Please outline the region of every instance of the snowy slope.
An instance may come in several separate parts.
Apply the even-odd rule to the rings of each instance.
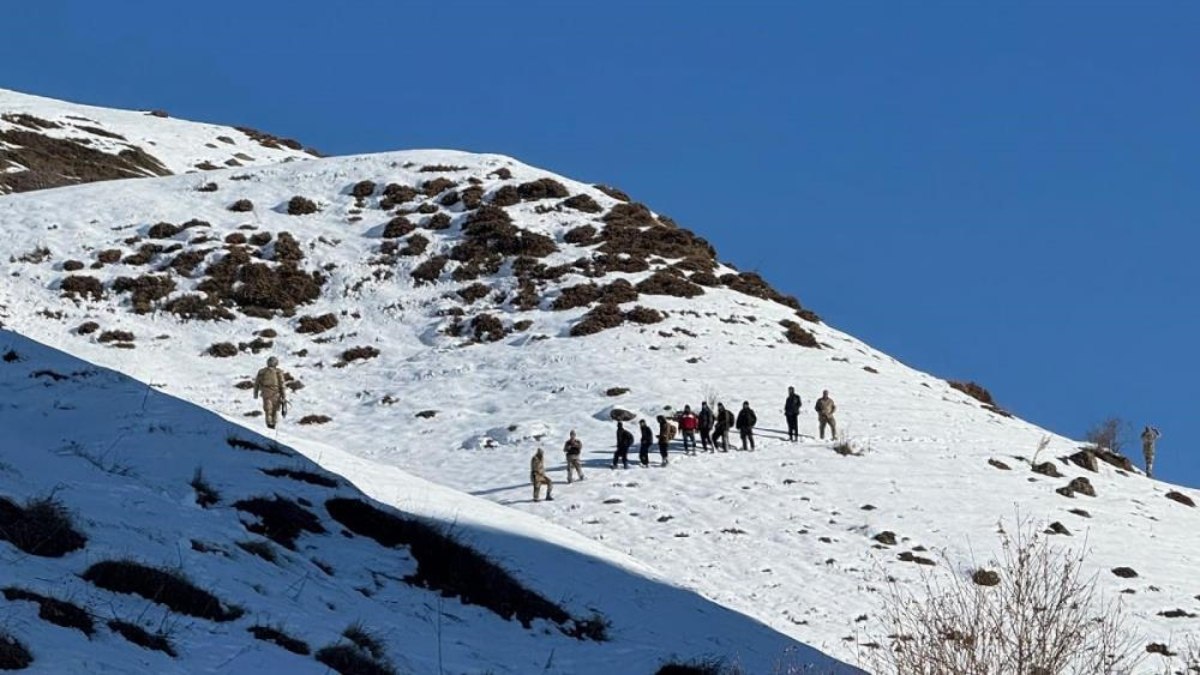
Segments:
[[[312,158],[314,154],[293,140],[277,138],[257,131],[173,119],[150,112],[116,110],[61,101],[0,89],[0,194],[113,178],[149,176],[194,172],[207,169],[258,165]]]
[[[250,626],[274,627],[316,649],[347,643],[341,632],[355,622],[380,639],[389,659],[401,673],[570,673],[651,672],[666,659],[733,653],[758,672],[783,655],[832,668],[828,660],[759,623],[664,582],[648,566],[542,520],[417,479],[391,467],[374,467],[329,445],[305,444],[305,453],[321,456],[326,465],[361,476],[369,492],[388,494],[403,513],[445,527],[499,563],[525,585],[581,619],[600,614],[610,623],[609,643],[573,639],[548,620],[535,620],[529,629],[485,609],[402,581],[419,564],[409,549],[388,549],[363,536],[351,536],[326,505],[335,499],[369,501],[361,492],[288,448],[281,447],[146,384],[94,366],[5,331],[0,331],[0,429],[0,496],[15,503],[52,495],[69,509],[87,545],[60,558],[24,554],[0,538],[0,586],[68,601],[92,615],[94,634],[54,624],[38,615],[38,605],[23,599],[3,600],[3,631],[27,644],[35,659],[30,672],[155,673],[329,672],[310,655],[295,654],[250,635]],[[243,614],[229,622],[194,618],[138,596],[106,590],[84,579],[87,568],[115,559],[176,571]],[[325,533],[300,533],[292,550],[248,530],[259,521],[236,504],[251,498],[285,499],[316,516]],[[106,625],[114,618],[166,636],[177,657],[129,644]],[[202,509],[191,484],[198,468],[220,501]],[[320,485],[262,471],[279,469],[336,484]],[[272,563],[238,546],[253,541],[276,557]],[[270,453],[230,446],[230,437],[274,451]]]
[[[910,585],[925,569],[899,555],[929,557],[941,573],[966,574],[992,560],[997,524],[1021,514],[1039,524],[1062,523],[1072,534],[1058,537],[1064,546],[1087,547],[1103,591],[1127,601],[1139,639],[1170,644],[1200,628],[1200,588],[1194,571],[1200,546],[1200,511],[1166,498],[1166,494],[1200,495],[1101,463],[1094,473],[1063,460],[1080,444],[992,411],[935,377],[906,366],[788,304],[776,302],[751,279],[705,259],[704,243],[596,188],[500,156],[418,150],[275,166],[204,175],[218,190],[197,193],[195,176],[77,187],[0,199],[9,256],[0,262],[2,318],[11,329],[163,387],[165,391],[255,427],[255,401],[237,387],[273,353],[302,385],[279,438],[353,481],[378,500],[399,505],[402,493],[373,485],[377,473],[396,468],[567,528],[656,570],[659,574],[819,649],[849,660],[878,626],[879,591],[889,576]],[[609,471],[615,405],[646,418],[712,396],[736,407],[750,400],[759,414],[759,451],[673,458],[670,467]],[[297,272],[321,272],[320,294],[288,316],[254,304],[279,289],[226,294],[231,320],[184,321],[164,308],[215,276],[227,251],[244,249],[250,263],[281,270],[276,244],[285,230],[300,244]],[[597,302],[559,311],[553,307],[565,288],[625,280],[635,287],[655,274],[704,282],[694,297],[658,294],[661,284],[611,291],[627,315],[621,324],[584,337],[570,335]],[[578,429],[586,445],[588,481],[558,488],[553,503],[530,502],[528,456],[541,444],[555,465],[568,430]],[[815,436],[812,403],[827,388],[839,404],[839,423],[862,455],[842,457]],[[462,198],[474,186],[486,204],[499,197],[519,233],[479,243],[478,212]],[[154,272],[172,277],[171,295],[142,302],[140,315],[117,279]],[[801,444],[781,441],[783,397],[790,384],[806,399]],[[94,277],[102,295],[64,298],[60,285],[72,274]],[[93,266],[101,250],[118,249],[124,260],[148,242],[164,249],[126,262]],[[563,187],[557,198],[526,186],[526,200],[511,203],[512,188],[548,178]],[[301,333],[301,317],[334,313],[338,325],[324,333]],[[1098,496],[1063,497],[1055,491],[1076,477],[1088,477]],[[1057,464],[1061,479],[1030,472],[1030,460],[1046,435],[1050,443],[1036,459]],[[429,284],[412,278],[461,243],[461,247]],[[156,222],[180,223],[203,221],[164,239],[148,239]],[[329,465],[318,444],[333,444],[355,458],[353,465]],[[414,187],[418,194],[398,204],[382,195],[386,184]],[[314,201],[316,213],[288,216],[288,201],[298,194]],[[189,275],[169,267],[190,250],[204,251]],[[233,359],[208,356],[210,346],[224,342],[244,347]],[[818,348],[793,344],[780,321],[793,322],[800,343],[809,332]],[[97,337],[115,329],[134,333],[133,343],[103,342]],[[564,196],[587,195],[597,208],[583,211],[565,205]],[[373,346],[379,355],[345,364],[345,351]],[[1138,579],[1119,579],[1108,571],[1121,565],[1137,569]],[[873,536],[894,531],[898,545],[878,545]],[[232,213],[227,207],[246,198],[254,210]],[[308,415],[330,417],[324,424],[296,425]],[[237,244],[267,231],[269,244]],[[80,334],[84,322],[98,323],[97,332]],[[78,261],[84,269],[64,272],[66,261]],[[638,249],[629,254],[630,220]],[[278,334],[252,344],[264,329]]]

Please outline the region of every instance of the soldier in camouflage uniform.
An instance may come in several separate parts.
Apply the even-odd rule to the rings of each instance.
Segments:
[[[536,502],[540,501],[540,494],[541,486],[545,485],[547,489],[546,497],[547,501],[552,501],[552,482],[545,473],[543,450],[538,448],[531,461],[531,481],[533,488],[533,500]]]
[[[278,413],[281,407],[286,405],[286,399],[285,378],[283,373],[278,367],[278,358],[271,356],[267,362],[267,366],[259,370],[254,381],[254,398],[262,398],[265,420],[268,428],[272,429],[276,427]]]
[[[1161,434],[1157,428],[1150,426],[1146,426],[1141,435],[1147,477],[1152,477],[1153,466],[1155,455],[1155,449],[1156,443]]]

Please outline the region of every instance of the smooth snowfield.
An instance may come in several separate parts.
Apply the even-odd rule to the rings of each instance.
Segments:
[[[355,621],[384,641],[391,659],[401,673],[648,673],[673,655],[733,654],[753,672],[765,672],[780,657],[835,669],[837,664],[755,621],[675,587],[641,563],[555,525],[350,456],[329,445],[309,443],[303,450],[332,468],[358,474],[368,493],[389,496],[405,514],[437,520],[503,565],[528,586],[583,618],[597,611],[612,622],[610,643],[578,641],[539,621],[528,630],[485,609],[402,583],[416,565],[403,549],[387,549],[364,537],[346,537],[321,506],[330,497],[362,498],[358,490],[341,480],[335,489],[265,475],[259,470],[279,467],[325,473],[286,447],[286,456],[230,448],[227,437],[266,442],[208,412],[134,380],[62,354],[7,331],[0,331],[0,353],[16,355],[0,363],[0,423],[6,431],[0,446],[0,494],[14,501],[51,495],[68,505],[89,540],[85,548],[61,558],[30,557],[0,540],[0,587],[18,587],[70,601],[91,611],[99,629],[93,637],[42,621],[33,603],[4,601],[4,629],[30,647],[36,660],[30,672],[155,673],[329,672],[320,663],[250,637],[246,628],[257,624],[277,627],[316,648],[345,641],[340,633]],[[111,593],[88,584],[78,576],[96,561],[124,558],[180,571],[195,583],[246,612],[240,619],[223,624],[184,616],[136,596]],[[272,564],[236,546],[236,542],[267,541],[244,530],[255,519],[230,507],[239,499],[276,496],[309,501],[328,533],[301,535],[294,552],[268,542],[279,558]],[[131,645],[102,625],[115,617],[167,635],[180,655],[175,659]],[[222,498],[209,510],[197,506],[190,482],[197,467]],[[210,551],[194,550],[201,541]]]
[[[541,308],[523,311],[485,301],[472,307],[453,296],[463,283],[414,284],[408,272],[461,237],[462,205],[442,209],[456,218],[451,229],[425,233],[433,242],[427,255],[395,262],[384,279],[371,264],[390,214],[356,202],[348,191],[359,180],[420,185],[422,165],[460,165],[452,179],[476,178],[489,194],[501,185],[550,176],[608,209],[617,202],[589,186],[497,156],[438,151],[413,151],[238,170],[254,178],[231,182],[228,171],[204,174],[221,186],[216,193],[197,193],[193,176],[67,188],[0,199],[0,218],[9,237],[4,260],[43,245],[54,254],[50,263],[1,262],[3,321],[15,330],[84,358],[163,386],[163,390],[257,429],[256,402],[234,385],[252,375],[270,353],[304,384],[278,437],[390,504],[413,509],[412,495],[374,482],[396,468],[581,534],[679,584],[847,661],[879,633],[880,591],[889,576],[912,588],[925,568],[897,557],[910,551],[937,561],[933,573],[964,574],[992,563],[999,522],[1013,526],[1018,514],[1041,526],[1057,521],[1073,532],[1060,545],[1091,550],[1088,563],[1106,594],[1125,601],[1140,639],[1171,644],[1200,629],[1200,619],[1162,617],[1169,609],[1199,614],[1200,511],[1165,498],[1167,491],[1198,494],[1102,464],[1096,474],[1059,459],[1079,450],[1079,443],[990,411],[936,377],[915,370],[826,325],[802,322],[823,345],[815,350],[786,342],[779,320],[798,320],[791,308],[718,287],[692,299],[643,294],[636,303],[668,313],[662,324],[621,326],[589,337],[568,337],[584,310],[550,311],[559,289],[588,279],[571,273],[545,287]],[[327,269],[330,279],[321,298],[298,314],[337,313],[338,328],[319,336],[297,334],[295,317],[183,323],[167,313],[130,314],[127,296],[110,293],[101,301],[61,299],[62,260],[86,259],[159,221],[181,223],[194,218],[207,221],[217,242],[242,226],[296,235],[312,267]],[[713,396],[736,409],[749,400],[759,413],[758,451],[682,457],[674,444],[668,468],[609,470],[615,426],[607,417],[614,405],[648,418]],[[587,481],[555,487],[555,502],[534,504],[528,483],[530,454],[543,446],[553,467],[569,430],[578,429],[585,445]],[[546,264],[570,262],[590,250],[564,242],[565,231],[584,222],[603,228],[595,216],[523,203],[506,209],[519,226],[554,238],[560,248]],[[453,307],[533,324],[490,345],[446,335]],[[841,456],[817,439],[813,404],[823,388],[837,401],[839,426],[860,456]],[[203,355],[213,342],[244,342],[266,327],[279,332],[270,351],[221,360]],[[135,350],[115,349],[71,330],[87,320],[137,334]],[[804,397],[801,444],[784,442],[783,400],[790,384]],[[1079,475],[1091,479],[1098,497],[1063,497],[1054,491]],[[1063,479],[1032,474],[1029,462],[1044,436],[1051,440],[1036,460],[1055,462]],[[320,213],[288,217],[282,206],[294,194],[317,200]],[[337,367],[342,351],[365,344],[381,350],[377,358]],[[105,281],[152,271],[116,265],[85,272]],[[497,292],[512,293],[517,284],[506,269],[482,280]],[[226,205],[243,197],[255,202],[253,214],[230,213]],[[328,424],[297,427],[296,420],[310,414],[331,416]],[[1140,577],[1126,581],[1109,572],[1120,565],[1134,568]],[[876,545],[874,534],[895,531],[898,546]],[[609,273],[634,283],[650,273]],[[511,181],[493,176],[497,168],[512,170]],[[631,390],[620,396],[605,395],[613,386]],[[319,450],[335,446],[351,459]]]

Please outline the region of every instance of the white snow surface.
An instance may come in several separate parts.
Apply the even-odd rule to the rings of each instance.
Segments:
[[[330,673],[316,660],[250,637],[249,626],[272,626],[316,649],[346,642],[341,632],[356,623],[383,643],[388,658],[400,673],[650,673],[666,659],[731,654],[756,673],[782,659],[837,670],[839,664],[754,620],[676,586],[647,565],[543,519],[416,478],[394,467],[378,465],[319,442],[302,441],[303,451],[331,469],[353,475],[366,493],[385,496],[405,515],[432,522],[495,560],[526,586],[582,619],[598,613],[611,622],[610,642],[575,640],[542,619],[526,628],[487,610],[402,581],[418,567],[406,548],[388,549],[363,536],[351,537],[322,507],[331,498],[370,500],[361,491],[298,454],[149,385],[92,365],[5,330],[0,331],[0,353],[12,355],[0,363],[0,495],[16,503],[49,495],[66,505],[88,540],[86,547],[58,559],[27,555],[0,539],[0,585],[73,602],[93,615],[94,636],[39,619],[37,604],[22,600],[3,601],[3,632],[22,641],[34,654],[33,673]],[[177,572],[245,614],[233,621],[220,623],[184,615],[141,597],[102,590],[81,578],[89,566],[107,560],[128,560]],[[302,533],[292,551],[246,530],[257,518],[234,508],[236,501],[257,497],[283,497],[313,507],[326,533]],[[110,619],[128,621],[169,639],[178,658],[132,645],[105,626]],[[220,496],[220,503],[201,509],[190,484],[197,469]],[[338,482],[334,488],[261,473],[277,468],[315,473]],[[268,545],[278,558],[271,563],[237,546],[245,541]],[[229,437],[275,448],[276,454],[231,448]]]
[[[13,130],[33,131],[51,138],[73,140],[93,149],[113,155],[133,147],[139,148],[155,158],[170,172],[176,174],[201,171],[200,166],[250,166],[313,158],[309,152],[275,143],[271,148],[234,127],[153,116],[147,111],[126,111],[67,102],[0,88],[0,117],[0,131]],[[22,114],[58,125],[53,128],[31,128],[18,120]],[[19,172],[23,167],[0,167],[5,172]]]
[[[462,239],[463,204],[439,208],[454,219],[449,230],[416,230],[433,242],[423,256],[379,260],[380,231],[393,215],[378,209],[379,191],[359,205],[349,191],[358,180],[415,185],[443,175],[465,187],[472,177],[491,195],[498,187],[548,177],[610,209],[617,201],[592,187],[497,155],[413,150],[204,174],[220,186],[216,193],[195,192],[196,177],[183,176],[80,186],[0,198],[7,250],[0,260],[0,318],[8,328],[93,363],[112,368],[257,430],[256,401],[233,385],[252,377],[270,353],[303,385],[277,438],[386,503],[450,518],[497,512],[461,495],[473,495],[502,506],[529,533],[597,557],[618,556],[625,568],[676,584],[836,657],[853,662],[861,644],[880,634],[881,591],[889,577],[915,590],[923,572],[963,575],[994,562],[999,524],[1011,527],[1019,514],[1041,527],[1058,520],[1073,534],[1055,538],[1064,547],[1090,550],[1087,562],[1105,595],[1123,599],[1139,639],[1173,645],[1200,628],[1200,619],[1160,616],[1176,608],[1200,615],[1200,511],[1164,497],[1173,490],[1199,500],[1198,493],[1103,464],[1097,474],[1064,461],[1081,443],[984,408],[937,377],[916,370],[827,325],[801,320],[790,307],[716,286],[691,299],[643,293],[635,303],[667,313],[664,322],[646,326],[630,323],[586,337],[569,337],[585,308],[551,311],[558,289],[590,280],[573,272],[544,285],[540,307],[522,312],[509,301],[518,284],[508,266],[480,279],[493,293],[471,305],[457,297],[453,261],[436,284],[416,285],[408,274],[418,264]],[[103,300],[63,299],[59,289],[65,260],[91,262],[102,248],[136,249],[121,242],[160,221],[181,223],[196,218],[212,224],[157,243],[186,245],[202,231],[215,249],[227,234],[289,231],[302,244],[306,269],[326,269],[329,279],[320,298],[288,317],[182,322],[167,312],[132,314],[128,295],[106,290]],[[674,443],[669,465],[611,470],[614,429],[606,414],[613,405],[647,418],[712,396],[736,408],[748,400],[758,412],[758,451],[684,457]],[[553,238],[559,247],[544,263],[565,264],[594,252],[595,246],[567,244],[564,233],[584,223],[602,229],[601,215],[554,208],[559,199],[524,202],[506,209],[517,225]],[[488,344],[444,333],[456,318],[447,311],[463,311],[465,321],[482,312],[531,326]],[[839,428],[860,455],[842,456],[817,438],[813,404],[824,388],[837,400]],[[560,449],[570,429],[578,430],[585,446],[587,480],[565,486]],[[528,482],[530,454],[546,448],[556,501],[533,503]],[[224,359],[204,355],[213,342],[246,342],[268,327],[279,333],[268,351]],[[803,396],[802,442],[784,441],[783,399],[790,384]],[[118,349],[73,329],[85,321],[136,334],[135,349]],[[145,268],[118,264],[80,271],[104,281],[151,272],[172,259],[165,253]],[[298,316],[335,313],[339,326],[322,335],[297,334]],[[778,322],[795,319],[819,339],[819,350],[790,344]],[[1080,475],[1092,481],[1098,496],[1063,497],[1054,490]],[[315,199],[320,212],[290,217],[283,206],[294,194]],[[1047,478],[1029,470],[1040,440],[1050,440],[1036,460],[1056,463],[1064,478]],[[377,358],[340,365],[342,351],[362,345],[379,349]],[[898,554],[910,551],[937,561],[933,569],[898,560]],[[254,201],[253,213],[231,213],[226,206],[242,197]],[[20,262],[21,254],[42,247],[51,253],[45,262]],[[325,425],[299,426],[295,421],[308,414],[332,417]],[[193,278],[177,278],[179,296],[200,282],[202,264]],[[876,545],[874,534],[895,531],[898,546]],[[440,164],[463,168],[445,173],[421,173],[420,167]],[[1139,578],[1117,579],[1111,568],[1133,566]],[[597,283],[650,275],[613,272]],[[670,618],[658,623],[674,635],[686,634]],[[613,588],[595,585],[589,591],[605,598]],[[716,639],[721,630],[712,625],[700,632]],[[613,386],[630,389],[621,396],[605,395]],[[435,490],[407,474],[450,489]],[[404,208],[438,200],[419,197]]]

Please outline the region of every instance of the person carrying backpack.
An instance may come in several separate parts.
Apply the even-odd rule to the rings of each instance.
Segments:
[[[788,429],[788,440],[795,442],[799,440],[798,425],[798,418],[800,414],[802,405],[801,397],[795,393],[794,387],[788,387],[788,395],[785,402],[784,411]]]
[[[753,429],[757,423],[757,418],[748,401],[743,403],[743,406],[736,419],[736,425],[741,437],[742,450],[749,450],[753,451],[755,448],[755,442],[753,434]]]
[[[644,419],[639,421],[640,429],[640,435],[639,460],[642,467],[649,468],[649,450],[653,443],[653,433],[651,429]]]
[[[618,422],[617,435],[617,447],[613,457],[612,468],[616,469],[618,462],[621,462],[624,468],[628,470],[628,463],[627,454],[634,441],[632,433],[625,429],[622,422]]]
[[[711,448],[712,440],[711,436],[714,423],[714,415],[707,402],[702,402],[700,412],[698,415],[698,426],[703,449],[707,452],[715,452],[715,446]]]
[[[679,418],[679,425],[681,429],[685,454],[696,455],[696,443],[695,434],[699,424],[698,419],[691,409],[689,405],[685,405],[684,411]]]
[[[732,412],[726,409],[723,404],[719,402],[717,406],[716,420],[713,433],[714,447],[720,446],[722,452],[729,452],[729,432],[734,423],[734,418]]]

